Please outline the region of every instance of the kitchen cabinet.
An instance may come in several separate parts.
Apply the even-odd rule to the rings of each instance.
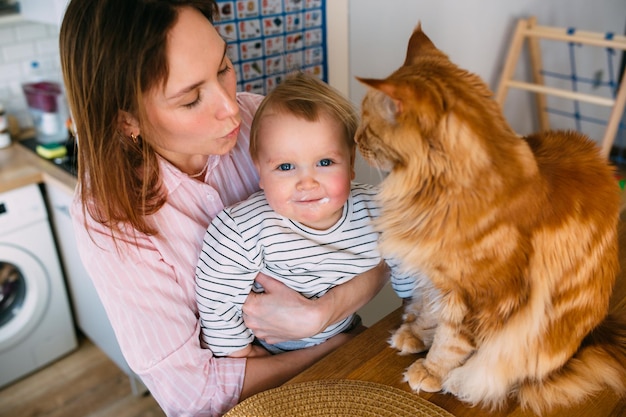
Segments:
[[[133,394],[138,395],[144,394],[148,390],[129,367],[122,354],[110,323],[95,288],[84,267],[79,256],[72,223],[69,211],[73,197],[67,189],[48,181],[46,188],[52,222],[56,236],[68,286],[72,301],[72,305],[76,322],[81,331],[129,376]]]
[[[24,19],[51,24],[60,27],[69,0],[20,0],[20,13]]]

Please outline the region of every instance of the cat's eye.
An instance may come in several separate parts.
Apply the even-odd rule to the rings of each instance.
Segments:
[[[327,167],[333,164],[333,161],[330,159],[323,159],[318,162],[318,165],[323,167]]]
[[[288,171],[292,169],[293,169],[293,164],[289,163],[283,163],[279,165],[278,165],[277,169],[280,171]]]

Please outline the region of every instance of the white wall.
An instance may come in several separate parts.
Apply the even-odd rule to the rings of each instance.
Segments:
[[[626,2],[622,0],[597,0],[592,2],[587,0],[417,0],[350,0],[350,41],[350,70],[352,75],[384,77],[397,68],[404,60],[407,41],[419,20],[425,32],[441,50],[448,54],[452,61],[484,78],[491,87],[495,86],[517,18],[537,16],[539,26],[574,27],[580,30],[624,34],[626,19]],[[365,89],[351,77],[351,98],[360,99]]]
[[[327,34],[328,72],[328,78],[329,84],[336,88],[342,93],[347,96],[349,95],[350,83],[349,56],[348,52],[349,48],[349,29],[348,25],[349,17],[349,0],[327,0],[326,5]]]
[[[8,113],[16,117],[22,127],[32,126],[33,122],[27,110],[27,104],[21,86],[23,82],[27,82],[31,76],[31,61],[37,61],[40,65],[39,76],[52,81],[61,82],[62,77],[60,67],[58,39],[59,28],[52,25],[32,22],[24,20],[20,17],[15,19],[5,18],[0,18],[0,100],[4,105]]]

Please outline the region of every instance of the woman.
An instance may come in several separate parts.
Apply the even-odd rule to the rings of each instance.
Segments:
[[[249,123],[262,97],[236,92],[236,77],[226,53],[226,45],[211,23],[217,9],[214,2],[206,0],[72,0],[68,6],[60,34],[62,69],[79,142],[79,183],[72,212],[82,259],[98,291],[128,364],[141,378],[168,415],[221,415],[241,399],[282,383],[348,339],[344,334],[313,348],[260,358],[214,358],[210,350],[200,348],[198,315],[194,291],[194,271],[205,231],[211,219],[225,206],[241,200],[258,189],[258,177],[248,153]],[[308,300],[267,277],[257,277],[267,293],[250,297],[243,308],[247,326],[268,343],[310,336],[357,310],[374,296],[387,280],[387,271],[382,266],[332,290],[319,300]]]

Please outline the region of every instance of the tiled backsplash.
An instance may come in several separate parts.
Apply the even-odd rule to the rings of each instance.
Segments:
[[[47,80],[61,82],[61,75],[58,44],[59,28],[52,25],[31,22],[23,20],[4,20],[0,17],[0,100],[4,105],[8,114],[15,115],[22,127],[32,126],[32,121],[28,113],[26,101],[21,88],[22,83],[30,81],[36,77]],[[32,62],[37,62],[39,66],[36,75],[31,68]]]

